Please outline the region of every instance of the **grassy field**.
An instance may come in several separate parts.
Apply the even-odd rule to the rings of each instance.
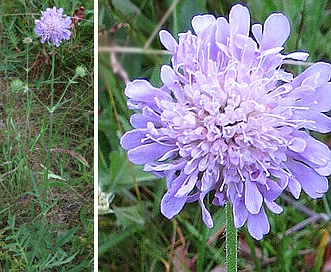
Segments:
[[[93,1],[33,0],[29,1],[5,0],[0,2],[0,103],[0,137],[1,141],[0,158],[0,271],[93,271],[93,118],[93,32],[94,18]],[[35,19],[40,19],[42,11],[49,7],[63,8],[66,15],[74,16],[83,4],[85,9],[79,21],[74,24],[70,40],[62,43],[60,47],[55,47],[52,55],[52,46],[47,43],[41,44],[41,38],[34,33]],[[83,74],[77,75],[77,67],[83,68]]]
[[[179,215],[170,221],[163,217],[160,212],[160,201],[166,190],[165,181],[142,171],[142,167],[129,164],[126,154],[120,147],[119,140],[125,131],[130,130],[129,120],[131,113],[127,108],[124,94],[125,82],[137,78],[146,78],[155,86],[161,86],[160,75],[160,66],[165,63],[170,64],[170,57],[157,50],[164,49],[160,43],[157,33],[160,28],[167,28],[174,36],[191,28],[190,21],[193,15],[209,12],[218,16],[223,15],[227,16],[231,7],[236,1],[197,0],[161,1],[115,0],[111,1],[99,0],[99,140],[98,168],[99,172],[99,271],[225,271],[225,238],[224,234],[225,216],[224,209],[212,207],[215,224],[214,229],[207,229],[202,222],[198,204],[188,204]],[[272,230],[259,242],[254,241],[248,234],[245,226],[239,232],[239,270],[244,271],[330,271],[331,249],[330,239],[331,227],[329,222],[331,193],[330,191],[321,199],[313,201],[303,193],[297,202],[285,195],[276,201],[285,208],[281,215],[268,214]],[[263,22],[270,13],[275,11],[285,13],[291,24],[291,35],[285,46],[284,53],[296,50],[307,51],[311,54],[307,62],[331,61],[331,1],[322,0],[312,1],[265,1],[251,0],[241,2],[249,7],[253,22]],[[306,67],[295,64],[285,67],[295,73],[303,71]],[[330,135],[313,135],[317,138],[331,144]],[[121,52],[114,52],[114,48],[120,48]]]

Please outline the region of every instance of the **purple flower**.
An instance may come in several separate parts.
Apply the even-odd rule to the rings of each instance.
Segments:
[[[41,12],[42,16],[40,20],[35,20],[36,25],[35,29],[35,33],[42,37],[41,44],[48,40],[48,43],[53,42],[59,48],[61,40],[69,40],[71,34],[70,30],[71,26],[70,26],[72,21],[70,17],[63,16],[63,8],[58,9],[58,11],[56,7],[51,8],[47,8],[46,11]]]
[[[270,227],[265,208],[277,214],[282,212],[282,208],[275,201],[284,190],[289,191],[295,198],[299,198],[302,189],[310,198],[320,198],[328,189],[327,177],[331,172],[331,152],[327,146],[306,133],[305,129],[326,133],[331,131],[331,119],[325,113],[331,109],[331,65],[321,62],[315,64],[296,77],[280,68],[286,58],[306,60],[309,54],[302,52],[295,52],[285,55],[280,53],[290,33],[289,20],[281,13],[272,13],[263,24],[250,25],[250,14],[247,8],[238,4],[231,9],[228,22],[224,17],[216,18],[210,14],[196,16],[191,20],[195,35],[190,31],[180,34],[178,43],[169,32],[163,30],[159,33],[162,44],[173,54],[172,66],[164,65],[161,69],[162,88],[154,88],[148,81],[139,79],[127,84],[125,92],[129,108],[138,111],[130,117],[133,130],[126,133],[121,140],[122,147],[127,150],[130,161],[136,164],[144,164],[144,170],[166,178],[168,190],[161,201],[161,212],[169,219],[178,214],[188,202],[198,201],[201,207],[203,221],[209,227],[213,227],[213,220],[204,203],[205,196],[210,193],[214,196],[213,205],[223,206],[227,200],[232,204],[235,228],[240,228],[247,222],[249,233],[256,239],[260,239],[269,232]]]

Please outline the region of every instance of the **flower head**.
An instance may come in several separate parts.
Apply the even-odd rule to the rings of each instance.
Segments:
[[[256,239],[260,239],[269,231],[270,227],[265,208],[277,214],[282,212],[282,208],[275,201],[284,190],[289,191],[295,198],[299,198],[302,189],[310,198],[320,198],[328,189],[327,177],[331,171],[331,152],[327,146],[306,133],[305,129],[326,133],[331,131],[331,119],[323,113],[331,109],[331,65],[321,62],[315,64],[296,77],[280,68],[286,58],[306,60],[309,54],[302,52],[295,52],[285,55],[280,53],[290,33],[289,21],[282,13],[271,14],[263,24],[250,25],[250,14],[247,8],[238,4],[231,9],[228,20],[208,14],[195,16],[191,21],[195,34],[190,31],[179,34],[178,43],[169,32],[163,30],[159,33],[161,42],[172,54],[172,66],[166,65],[161,67],[162,88],[155,88],[145,80],[135,80],[127,84],[125,94],[129,98],[128,107],[137,111],[131,118],[132,129],[121,138],[121,146],[128,151],[129,160],[136,164],[144,164],[144,169],[166,178],[168,190],[161,201],[161,212],[170,219],[181,211],[186,202],[198,201],[201,207],[203,221],[209,227],[213,227],[213,220],[203,201],[207,194],[213,194],[213,205],[222,206],[228,201],[232,205],[235,227],[240,229],[246,222],[250,234]]]
[[[11,82],[10,87],[11,88],[13,92],[20,92],[23,88],[23,81],[19,79],[15,79]]]
[[[33,41],[31,37],[26,37],[23,39],[23,43],[28,44],[32,43],[32,41]]]
[[[42,37],[41,43],[44,43],[46,40],[48,43],[53,42],[58,48],[62,40],[69,40],[71,33],[70,29],[71,27],[71,18],[66,16],[62,14],[63,12],[63,8],[58,9],[55,7],[51,8],[53,9],[49,8],[42,12],[42,16],[40,20],[35,20],[36,25],[35,29],[35,33]]]
[[[75,74],[80,77],[85,77],[87,73],[86,69],[85,67],[80,65],[81,66],[77,66],[75,70]]]

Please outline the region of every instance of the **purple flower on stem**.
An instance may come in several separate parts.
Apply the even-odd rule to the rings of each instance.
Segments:
[[[247,222],[249,233],[256,239],[260,239],[269,232],[270,227],[265,208],[277,214],[282,212],[282,208],[275,201],[284,190],[289,191],[295,198],[299,198],[302,189],[310,198],[320,198],[328,189],[327,177],[331,172],[331,153],[328,147],[308,134],[305,129],[325,133],[331,132],[331,119],[325,113],[331,109],[331,65],[321,62],[314,64],[296,77],[281,68],[285,59],[307,60],[308,54],[304,52],[295,52],[285,55],[280,53],[290,33],[289,20],[281,13],[272,13],[263,24],[250,25],[250,14],[247,8],[238,4],[231,9],[228,22],[224,17],[216,18],[210,14],[196,16],[191,20],[195,35],[190,31],[180,34],[178,43],[168,31],[161,30],[159,34],[162,44],[173,54],[172,66],[164,65],[161,69],[162,88],[155,88],[146,80],[137,79],[127,84],[125,94],[129,98],[128,108],[138,111],[130,117],[133,130],[126,133],[121,140],[122,147],[127,150],[130,161],[136,164],[144,164],[144,170],[166,178],[168,190],[161,201],[161,212],[169,219],[178,214],[186,203],[198,201],[201,207],[203,221],[209,227],[213,227],[213,220],[204,203],[205,196],[210,193],[214,195],[213,205],[222,206],[228,201],[232,204],[235,228],[240,228]],[[255,37],[250,37],[250,29]]]
[[[56,7],[51,8],[47,8],[46,11],[41,12],[42,16],[40,20],[35,20],[36,25],[35,29],[35,33],[42,37],[41,43],[44,43],[46,40],[48,43],[53,42],[58,48],[62,40],[69,40],[71,35],[70,26],[72,22],[71,17],[68,17],[62,14],[63,12],[63,8],[58,9],[58,11]]]

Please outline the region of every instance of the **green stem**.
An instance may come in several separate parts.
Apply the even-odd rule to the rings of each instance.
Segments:
[[[44,198],[45,202],[47,200],[48,182],[48,174],[50,166],[50,151],[52,146],[53,134],[52,136],[53,128],[53,121],[54,101],[54,77],[55,59],[54,44],[52,44],[52,58],[51,77],[51,104],[49,110],[49,136],[47,154],[46,164],[44,178]]]
[[[202,227],[201,238],[201,240],[199,244],[198,250],[198,254],[196,270],[198,272],[203,272],[204,270],[204,265],[205,253],[207,238],[207,229],[204,224]]]
[[[228,202],[226,205],[226,262],[227,272],[237,272],[237,231],[234,225],[231,205]]]
[[[29,75],[29,44],[26,44],[27,50],[26,48],[27,53],[26,62],[26,78],[25,87],[27,88],[26,92],[27,102],[27,106],[26,123],[26,129],[25,133],[26,137],[28,137],[29,125],[29,121],[31,106],[31,101],[29,91],[30,93],[29,87],[28,89]]]
[[[27,59],[26,64],[26,84],[28,84],[29,76],[29,46],[27,43],[26,47],[27,45],[27,56],[26,61]]]

